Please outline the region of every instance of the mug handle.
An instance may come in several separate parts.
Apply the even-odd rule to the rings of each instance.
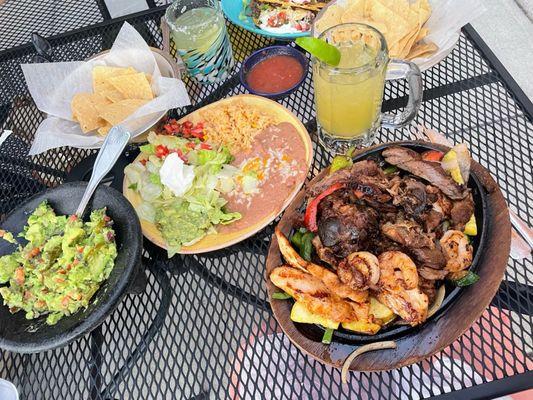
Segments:
[[[393,129],[401,128],[411,122],[417,114],[422,101],[423,92],[421,74],[420,70],[416,64],[412,62],[403,60],[394,59],[389,62],[387,73],[387,79],[407,79],[409,90],[408,102],[403,112],[398,114],[390,113],[382,113],[381,127]]]

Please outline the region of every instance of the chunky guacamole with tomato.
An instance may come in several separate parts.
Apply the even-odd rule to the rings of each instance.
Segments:
[[[46,324],[52,325],[58,322],[63,316],[67,316],[87,307],[92,297],[112,271],[117,253],[112,221],[106,214],[106,208],[92,211],[89,222],[84,222],[75,216],[58,216],[47,202],[42,202],[29,217],[27,225],[19,236],[29,241],[25,246],[20,245],[14,253],[0,257],[0,284],[9,284],[0,288],[0,297],[12,313],[24,311],[28,320],[47,314]]]

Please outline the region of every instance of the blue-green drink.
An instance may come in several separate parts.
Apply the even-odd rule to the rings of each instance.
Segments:
[[[224,18],[217,0],[177,0],[167,10],[165,18],[178,53],[186,65],[189,75],[201,83],[212,83],[226,79],[234,64],[232,49],[226,29]]]

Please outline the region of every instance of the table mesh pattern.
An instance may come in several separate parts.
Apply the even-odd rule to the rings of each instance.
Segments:
[[[348,386],[340,384],[340,371],[322,365],[295,348],[280,331],[268,304],[264,282],[264,267],[274,223],[256,235],[227,249],[200,256],[176,256],[168,261],[165,253],[146,241],[143,263],[146,267],[147,286],[137,294],[130,293],[100,328],[62,349],[31,355],[0,352],[0,375],[16,384],[24,398],[158,399],[187,398],[273,398],[280,399],[319,398],[360,399],[423,398],[462,389],[532,370],[531,316],[533,300],[529,288],[533,281],[531,261],[510,261],[500,291],[482,317],[462,336],[444,351],[419,364],[383,373],[351,373]],[[483,58],[467,36],[461,34],[460,43],[445,61],[424,73],[425,101],[412,127],[394,131],[382,129],[377,137],[380,142],[409,139],[418,123],[446,133],[452,141],[468,143],[474,158],[489,169],[500,184],[509,203],[526,222],[533,224],[531,157],[531,116],[525,114],[498,75]],[[32,50],[27,48],[0,61],[0,70],[3,84],[0,90],[0,128],[14,131],[0,149],[0,215],[4,215],[31,194],[63,182],[72,167],[93,152],[62,148],[32,157],[26,157],[34,132],[43,117],[33,103],[25,86],[19,64],[31,60]],[[53,39],[54,58],[61,61],[82,59],[110,46],[122,23],[114,22],[101,27]],[[216,99],[245,92],[234,74],[225,83],[203,87],[187,80],[193,106],[172,112],[177,116]],[[300,89],[280,102],[291,110],[314,132],[313,91],[309,75]],[[254,49],[272,42],[231,26],[229,30],[238,62]],[[130,20],[152,46],[162,46],[158,23],[161,12],[156,11]],[[405,87],[401,82],[386,84],[385,110],[404,107]],[[315,144],[315,157],[309,179],[330,163],[330,156]]]
[[[103,21],[102,15],[96,0],[41,0],[37,2],[32,0],[8,0],[0,3],[0,51],[29,42],[31,33],[36,32],[46,37]]]

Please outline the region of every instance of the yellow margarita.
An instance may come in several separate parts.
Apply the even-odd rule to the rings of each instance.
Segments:
[[[386,64],[371,65],[377,54],[377,49],[371,47],[361,41],[351,45],[338,47],[341,53],[340,64],[334,68],[322,63],[314,62],[314,83],[317,118],[321,128],[330,136],[349,139],[362,136],[379,124],[379,118],[385,80]]]

